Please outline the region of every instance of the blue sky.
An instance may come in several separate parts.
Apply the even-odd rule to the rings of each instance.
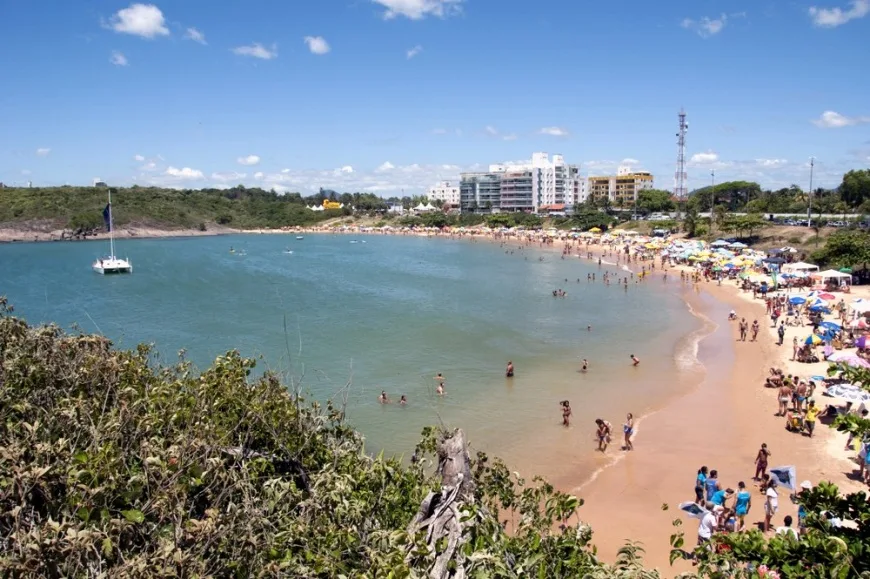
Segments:
[[[809,184],[808,158],[816,156],[815,184],[835,187],[846,169],[870,167],[870,0],[605,2],[577,0],[162,0],[137,4],[106,0],[0,0],[0,76],[0,182],[38,185],[85,184],[98,177],[116,185],[153,184],[177,187],[225,186],[237,183],[308,193],[321,186],[342,191],[373,191],[383,195],[420,193],[439,180],[456,180],[460,171],[484,168],[490,163],[527,160],[535,150],[562,154],[586,174],[609,174],[622,162],[654,172],[657,187],[672,189],[676,150],[677,113],[682,105],[688,113],[689,189],[717,180],[748,179],[769,187]]]

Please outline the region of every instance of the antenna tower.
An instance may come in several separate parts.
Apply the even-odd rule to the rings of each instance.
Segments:
[[[678,148],[677,155],[677,161],[675,175],[674,195],[678,201],[684,201],[687,197],[687,179],[685,155],[686,148],[685,144],[688,127],[685,111],[681,108],[679,115],[679,130],[676,135]]]

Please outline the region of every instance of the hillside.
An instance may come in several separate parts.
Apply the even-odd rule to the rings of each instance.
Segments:
[[[306,209],[305,200],[298,194],[280,195],[262,190],[239,187],[228,189],[181,190],[134,186],[129,188],[112,189],[113,220],[118,228],[133,225],[169,230],[178,229],[201,229],[211,224],[237,229],[252,228],[271,228],[311,224],[342,215],[342,210],[315,212]],[[54,229],[85,230],[103,228],[102,211],[106,204],[107,192],[105,188],[81,187],[57,187],[53,188],[0,188],[0,227],[28,227],[45,231]]]

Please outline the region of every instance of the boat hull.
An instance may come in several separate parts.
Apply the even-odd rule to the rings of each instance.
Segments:
[[[132,264],[125,260],[121,259],[103,259],[95,262],[92,266],[93,270],[98,273],[103,275],[118,274],[125,274],[132,273],[133,269]]]

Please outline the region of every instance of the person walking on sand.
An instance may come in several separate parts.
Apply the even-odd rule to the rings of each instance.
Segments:
[[[796,362],[800,348],[797,336],[793,336],[793,354],[791,360]]]
[[[746,490],[746,484],[741,480],[738,484],[738,489],[735,500],[735,513],[737,520],[736,531],[741,531],[745,529],[745,518],[751,508],[751,493]]]
[[[768,460],[770,456],[772,456],[767,447],[767,443],[762,443],[755,460],[756,468],[755,474],[752,480],[759,481],[765,475],[768,467]]]
[[[821,411],[816,405],[814,400],[810,398],[809,404],[805,412],[804,420],[809,437],[812,438],[814,431],[817,419]]]
[[[640,360],[633,354],[631,354],[630,357],[632,361],[633,366],[637,366],[640,364]]]
[[[751,327],[752,335],[751,341],[756,343],[760,327],[758,320],[754,320]]]
[[[623,449],[627,451],[633,450],[633,445],[631,439],[634,432],[633,426],[634,426],[633,416],[632,413],[627,413],[626,421],[623,426],[624,436],[624,445]]]
[[[778,335],[779,338],[778,343],[779,346],[783,345],[783,343],[786,331],[784,323],[785,322],[781,322],[779,326],[777,331]]]
[[[560,402],[562,408],[562,412],[563,426],[568,427],[570,426],[570,418],[572,414],[572,410],[571,410],[569,400],[564,400]]]
[[[610,441],[612,428],[609,422],[599,418],[595,421],[598,427],[597,432],[598,446],[598,450],[603,453],[606,449]]]
[[[778,397],[779,407],[776,416],[783,416],[787,415],[789,403],[793,400],[794,393],[790,384],[788,381],[784,381],[780,387],[779,386]]]
[[[748,330],[748,324],[745,318],[741,318],[741,320],[739,323],[739,341],[745,342]]]

